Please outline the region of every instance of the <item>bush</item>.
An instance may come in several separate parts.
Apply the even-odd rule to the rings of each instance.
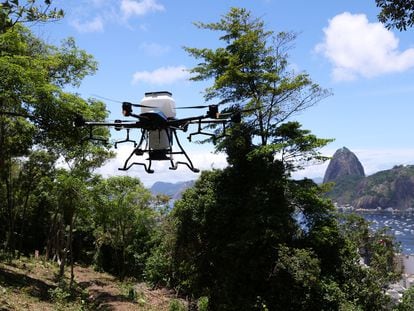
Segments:
[[[183,302],[180,301],[176,299],[174,299],[170,302],[169,307],[169,311],[186,311],[186,307]]]

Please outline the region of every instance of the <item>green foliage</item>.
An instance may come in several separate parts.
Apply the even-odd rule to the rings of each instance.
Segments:
[[[73,238],[80,235],[74,234],[78,219],[84,220],[88,202],[86,183],[91,177],[92,170],[103,164],[112,154],[101,144],[94,142],[80,143],[87,134],[84,130],[73,130],[72,122],[76,112],[102,120],[106,115],[105,105],[98,102],[87,102],[76,95],[63,91],[66,86],[77,86],[85,76],[95,72],[96,64],[92,56],[77,47],[73,39],[66,40],[60,47],[48,45],[35,36],[19,22],[26,21],[39,21],[52,16],[49,11],[50,1],[45,1],[46,9],[41,13],[33,0],[20,5],[18,1],[2,1],[0,18],[5,17],[10,23],[0,30],[0,143],[2,147],[0,151],[0,221],[6,225],[0,227],[0,240],[4,249],[12,254],[17,250],[31,253],[35,250],[46,250],[46,257],[60,260],[61,264],[59,275],[62,277],[67,263],[74,264]],[[59,158],[68,164],[68,171],[54,169]],[[109,137],[109,131],[101,131],[102,136]]]
[[[379,21],[385,24],[388,29],[395,28],[401,31],[406,30],[414,25],[414,3],[409,0],[376,0],[376,4],[381,10],[378,16]]]
[[[414,288],[413,286],[404,292],[401,302],[394,308],[394,310],[399,311],[413,311],[414,309]]]
[[[198,311],[208,311],[208,297],[200,297],[198,300],[197,305]]]
[[[170,302],[169,307],[169,311],[183,311],[187,310],[186,305],[185,307],[184,303],[179,300],[175,299],[174,299]]]
[[[152,238],[154,246],[151,250],[151,252],[145,264],[144,276],[145,280],[154,286],[172,286],[171,279],[175,273],[173,270],[173,251],[176,237],[175,232],[175,228],[171,218],[167,217],[163,222],[159,229],[155,233]]]
[[[62,311],[65,310],[66,306],[71,295],[71,293],[67,290],[69,289],[59,286],[54,289],[49,290],[49,292],[51,299],[54,303],[56,307],[56,310]]]
[[[288,53],[297,35],[289,32],[280,32],[276,34],[265,29],[264,22],[260,19],[252,17],[251,13],[245,9],[239,8],[231,8],[229,12],[216,23],[195,23],[198,28],[221,32],[219,39],[225,46],[214,49],[202,48],[185,48],[188,53],[195,58],[201,60],[199,64],[191,70],[193,81],[213,80],[213,85],[205,89],[205,96],[207,100],[218,99],[223,103],[229,103],[238,104],[249,111],[245,113],[255,130],[254,134],[259,137],[262,145],[267,145],[275,134],[275,129],[293,115],[315,104],[322,99],[330,95],[329,91],[323,89],[312,81],[306,73],[296,73],[289,71],[288,62]]]
[[[206,297],[208,310],[382,310],[389,302],[382,288],[397,277],[391,260],[394,250],[392,241],[382,234],[372,237],[365,223],[339,220],[330,201],[323,196],[327,187],[319,187],[310,180],[293,181],[288,178],[292,170],[310,161],[326,160],[316,151],[330,141],[317,138],[295,122],[281,123],[294,113],[312,105],[328,93],[312,83],[306,74],[292,75],[287,72],[287,50],[295,35],[280,32],[275,38],[272,32],[265,31],[261,20],[252,18],[247,10],[234,8],[217,23],[197,23],[198,27],[222,32],[221,40],[226,46],[215,50],[186,48],[191,55],[204,61],[192,70],[195,80],[214,79],[214,85],[206,90],[206,99],[221,98],[225,102],[233,101],[255,109],[246,114],[245,122],[233,125],[218,147],[227,154],[229,166],[223,170],[203,172],[193,187],[187,190],[176,204],[168,220],[170,225],[162,236],[161,242],[147,261],[147,274],[154,283],[170,284],[183,293],[192,297]],[[361,254],[369,254],[370,266],[364,266],[359,263]],[[308,101],[297,94],[308,92]],[[268,45],[267,39],[275,40],[272,46]],[[368,253],[363,253],[364,246]]]
[[[308,130],[301,129],[301,126],[299,122],[286,122],[277,127],[275,131],[273,141],[269,144],[259,149],[259,152],[265,152],[279,155],[287,170],[291,171],[303,169],[303,165],[322,163],[328,159],[328,157],[322,156],[318,150],[334,140],[332,139],[324,139],[318,138]]]
[[[292,216],[293,210],[284,197],[284,185],[283,166],[278,162],[268,161],[268,157],[257,157],[249,158],[243,153],[254,147],[248,142],[237,144],[251,148],[241,149],[237,159],[233,159],[233,165],[223,171],[215,171],[202,174],[192,189],[185,192],[181,201],[176,202],[173,214],[177,224],[176,242],[173,253],[175,280],[180,290],[189,291],[197,296],[208,296],[210,308],[224,310],[251,309],[257,302],[257,297],[262,296],[264,291],[269,294],[273,291],[268,279],[274,261],[277,257],[279,244],[292,243],[292,239],[298,229]],[[234,140],[230,137],[229,142]]]
[[[127,275],[132,275],[140,277],[143,272],[145,263],[150,253],[152,246],[152,237],[155,233],[156,227],[156,217],[157,215],[150,205],[151,196],[148,190],[144,188],[140,181],[137,179],[125,176],[126,177],[111,177],[107,179],[99,181],[93,189],[93,220],[95,224],[94,235],[96,240],[97,248],[96,258],[98,267],[116,274],[122,278]]]
[[[47,0],[39,1],[33,0],[29,1],[9,0],[4,1],[0,2],[0,34],[5,32],[11,28],[18,23],[39,22],[45,22],[49,20],[54,20],[62,18],[64,14],[63,11],[56,8],[51,7],[52,0]]]

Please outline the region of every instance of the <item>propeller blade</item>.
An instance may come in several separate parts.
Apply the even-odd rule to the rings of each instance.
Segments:
[[[157,107],[145,105],[139,104],[135,104],[128,102],[122,102],[122,104],[126,104],[130,105],[134,107],[149,108],[154,109],[158,109]]]
[[[197,106],[189,106],[179,107],[175,107],[175,109],[200,109],[207,108],[211,105],[201,105]]]
[[[101,99],[108,101],[114,102],[117,103],[122,103],[121,101],[112,99],[110,98],[105,97],[95,94],[91,94],[91,96]]]
[[[188,106],[179,107],[175,107],[175,109],[197,109],[210,108],[212,106],[219,106],[225,104],[229,102],[229,100],[223,100],[216,104],[204,105]]]

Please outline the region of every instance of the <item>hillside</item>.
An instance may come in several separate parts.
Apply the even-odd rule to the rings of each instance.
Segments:
[[[367,177],[358,184],[356,189],[352,204],[355,208],[374,209],[378,207],[385,208],[391,208],[403,210],[414,208],[414,165],[404,166],[400,165],[388,170],[382,171]]]
[[[75,283],[74,290],[71,295],[68,290],[58,286],[55,278],[58,268],[55,264],[41,260],[23,258],[19,260],[14,260],[10,263],[0,262],[0,310],[19,310],[46,311],[63,310],[67,311],[88,310],[116,310],[120,311],[139,310],[153,311],[171,310],[172,305],[179,305],[184,309],[185,302],[175,298],[173,293],[164,289],[150,289],[146,284],[130,280],[121,282],[111,275],[94,271],[93,268],[87,267],[75,266]]]
[[[350,205],[359,209],[384,209],[391,208],[401,210],[406,210],[414,207],[414,165],[405,166],[401,165],[388,170],[381,171],[369,176],[365,177],[363,167],[356,156],[351,151],[344,147],[336,152],[332,158],[324,177],[324,182],[332,182],[333,186],[330,192],[327,194],[332,200],[340,205]]]
[[[181,194],[187,189],[193,186],[194,185],[194,181],[189,181],[173,183],[159,181],[154,183],[150,189],[153,194],[155,195],[159,194],[163,194],[169,196],[172,200],[176,200],[181,198]]]

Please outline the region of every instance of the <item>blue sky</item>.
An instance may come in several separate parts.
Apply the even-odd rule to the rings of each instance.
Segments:
[[[196,28],[192,22],[216,22],[232,7],[244,7],[265,21],[266,28],[275,32],[292,31],[300,33],[290,54],[291,67],[298,71],[306,71],[316,83],[332,91],[333,95],[294,118],[319,137],[336,139],[322,151],[330,157],[336,149],[346,146],[357,154],[368,174],[400,164],[414,164],[414,106],[412,102],[414,95],[414,29],[403,32],[386,30],[377,20],[378,11],[373,0],[306,1],[302,0],[279,1],[273,0],[239,1],[213,0],[185,0],[181,1],[163,0],[62,0],[53,2],[66,10],[66,16],[62,21],[35,26],[35,30],[46,42],[59,45],[60,40],[70,36],[75,37],[78,46],[94,56],[99,64],[98,73],[85,79],[80,88],[75,90],[85,98],[97,95],[122,101],[139,102],[147,91],[167,90],[173,93],[177,106],[199,105],[204,104],[203,91],[209,82],[197,83],[188,81],[189,76],[186,71],[197,63],[183,50],[183,46],[213,48],[219,46],[218,33]],[[150,176],[139,167],[132,168],[127,174],[139,177],[147,186],[158,180],[170,182],[193,179],[198,177],[183,166],[176,171],[168,171],[168,164],[161,162],[154,166],[156,172]],[[213,146],[186,143],[182,134],[182,142],[197,166],[203,169],[225,166],[225,156],[212,154]],[[118,174],[117,168],[132,149],[125,145],[118,150],[119,156],[100,171],[107,175]],[[295,173],[297,177],[312,177],[323,176],[326,165],[320,165]],[[121,118],[119,104],[106,100],[112,119]]]

